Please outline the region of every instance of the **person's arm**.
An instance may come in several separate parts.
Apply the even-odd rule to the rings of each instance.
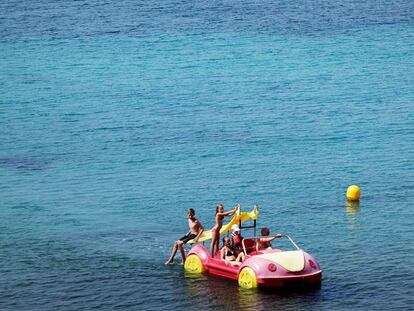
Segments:
[[[197,242],[199,238],[204,230],[204,228],[202,224],[197,220],[198,228],[198,233],[196,237],[194,238],[194,242]]]
[[[274,237],[262,238],[259,240],[263,243],[264,243],[273,241],[276,237],[277,236],[272,236]]]
[[[277,238],[280,238],[284,235],[280,234],[277,234],[274,236],[266,238],[262,238],[261,241],[266,242],[270,242]]]
[[[263,249],[264,247],[263,245],[266,243],[273,241],[276,237],[274,235],[273,237],[259,238],[256,243],[256,251],[259,251]]]
[[[224,260],[225,262],[225,257],[226,251],[224,246],[221,250],[221,255],[220,253],[221,260]]]
[[[222,216],[231,216],[237,211],[238,207],[237,206],[232,210],[227,212],[222,213],[218,213],[215,215]]]
[[[271,237],[267,237],[258,239],[257,243],[256,244],[256,251],[260,250],[260,248],[263,244],[261,243],[265,243],[270,242],[277,238],[279,238],[283,236],[282,234],[278,234],[276,235]]]

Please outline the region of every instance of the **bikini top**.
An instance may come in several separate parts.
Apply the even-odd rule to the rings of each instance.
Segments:
[[[227,249],[226,256],[234,256],[234,252],[229,248],[227,246]]]

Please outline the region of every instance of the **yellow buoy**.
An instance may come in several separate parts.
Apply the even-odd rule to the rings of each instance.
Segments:
[[[356,185],[352,185],[348,187],[346,194],[347,199],[351,201],[359,201],[360,197],[360,188]]]

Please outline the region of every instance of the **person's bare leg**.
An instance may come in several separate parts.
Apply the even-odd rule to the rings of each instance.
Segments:
[[[173,246],[172,252],[169,259],[164,263],[167,265],[172,264],[174,260],[174,258],[178,249],[178,241],[176,241]]]
[[[186,259],[185,253],[183,245],[184,243],[181,241],[180,240],[177,244],[179,249],[180,249],[181,255],[182,256],[182,260],[181,264],[184,264]]]
[[[215,253],[216,255],[219,249],[220,234],[217,234],[217,237],[215,243]]]
[[[214,257],[215,251],[216,237],[216,233],[214,232],[213,231],[212,238],[210,246],[210,251],[211,257]]]
[[[210,256],[213,257],[214,257],[214,244],[216,241],[216,236],[214,232],[213,233],[211,236],[210,251]]]

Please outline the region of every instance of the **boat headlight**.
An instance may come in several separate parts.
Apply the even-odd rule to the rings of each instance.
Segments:
[[[314,264],[314,260],[313,262],[310,258],[308,261],[310,266],[312,267],[310,268],[316,269],[317,268],[315,262]]]
[[[271,263],[268,265],[268,270],[271,272],[275,272],[277,270],[277,266],[275,264]]]

